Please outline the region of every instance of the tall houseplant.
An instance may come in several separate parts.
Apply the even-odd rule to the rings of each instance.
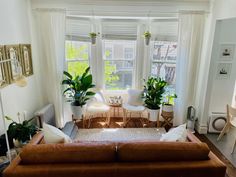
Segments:
[[[38,131],[38,127],[30,122],[33,120],[34,120],[35,117],[32,118],[28,120],[24,120],[22,123],[14,121],[14,120],[7,116],[5,116],[6,119],[13,122],[9,125],[7,132],[10,140],[11,141],[15,143],[13,144],[17,147],[21,147],[24,144]]]
[[[71,102],[71,109],[75,117],[81,119],[83,114],[86,103],[91,97],[91,96],[95,95],[95,93],[89,90],[95,86],[92,82],[92,76],[89,72],[90,68],[89,66],[82,75],[78,75],[73,78],[72,75],[65,71],[64,72],[65,77],[66,77],[62,82],[62,84],[67,86],[68,87],[64,90],[64,94],[67,93],[70,99],[69,101]]]
[[[163,93],[164,95],[166,85],[168,83],[160,78],[153,77],[149,77],[144,86],[144,92],[143,96],[145,105],[148,109],[150,116],[150,120],[153,121],[157,121],[157,120],[159,113],[160,107],[162,103]]]

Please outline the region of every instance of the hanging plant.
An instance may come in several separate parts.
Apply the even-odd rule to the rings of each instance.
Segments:
[[[90,34],[89,32],[90,39],[91,37],[91,42],[92,44],[96,44],[96,41],[97,33],[91,32]]]
[[[149,45],[151,37],[151,33],[148,31],[147,30],[144,34],[145,40],[145,44],[148,45]]]

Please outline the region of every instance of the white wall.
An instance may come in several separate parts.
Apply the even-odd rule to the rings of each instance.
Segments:
[[[217,79],[216,77],[217,69],[220,58],[219,56],[220,44],[226,43],[229,44],[235,44],[236,46],[236,33],[235,35],[236,27],[236,17],[235,19],[221,20],[217,21],[217,33],[215,33],[215,38],[213,46],[211,62],[212,66],[213,64],[212,70],[211,72],[213,76],[212,77],[213,81],[212,86],[211,96],[209,109],[209,113],[214,112],[226,112],[226,104],[231,104],[232,100],[234,96],[234,89],[236,77],[236,58],[235,60],[236,55],[234,55],[234,57],[232,61],[232,66],[230,75],[229,79]],[[228,62],[231,63],[231,61]]]
[[[213,44],[215,40],[214,39],[215,34],[219,33],[216,29],[216,21],[219,20],[231,18],[236,17],[236,13],[235,9],[236,5],[236,1],[234,0],[214,0],[216,1],[212,1],[211,8],[207,25],[207,28],[205,36],[205,44],[203,54],[203,61],[201,65],[201,72],[205,74],[204,75],[201,82],[199,87],[202,88],[199,90],[201,90],[198,96],[200,97],[199,106],[199,110],[200,110],[198,123],[197,127],[199,132],[202,133],[206,133],[207,131],[207,124],[209,113],[213,109],[212,105],[217,101],[218,102],[219,102],[223,100],[222,105],[226,103],[225,102],[229,99],[224,99],[224,94],[216,95],[220,92],[222,93],[222,91],[218,90],[214,95],[214,100],[211,105],[211,97],[212,87],[215,86],[214,84],[215,79],[214,74],[215,68],[213,59],[211,62],[211,59],[214,54]],[[219,109],[219,112],[220,111],[219,107],[223,107],[221,105],[217,105],[217,109],[215,106],[214,110]],[[229,89],[229,93],[232,94],[231,92]],[[220,42],[217,39],[216,42]],[[216,96],[217,96],[217,100],[216,101]]]
[[[31,8],[28,0],[0,0],[0,19],[1,23],[0,32],[0,45],[14,44],[25,43],[31,43],[31,36],[30,38],[31,32],[30,28],[29,13]],[[41,101],[40,92],[40,86],[37,81],[37,76],[39,72],[37,69],[37,61],[34,60],[34,53],[33,55],[33,59],[34,75],[27,78],[28,85],[24,88],[20,88],[13,84],[1,89],[2,95],[3,103],[5,114],[15,119],[17,118],[17,112],[27,111],[27,118],[33,116],[34,111],[38,109],[42,105]],[[3,123],[0,118],[0,134],[4,133],[3,132]]]

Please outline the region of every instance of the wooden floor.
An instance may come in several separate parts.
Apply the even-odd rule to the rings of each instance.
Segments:
[[[226,164],[227,168],[227,172],[226,172],[228,176],[226,177],[236,177],[236,168],[231,164],[229,160],[227,160],[223,154],[214,146],[215,145],[211,143],[205,135],[201,135],[197,133],[195,135],[203,142],[207,143],[212,152],[222,161]]]
[[[207,143],[212,152],[221,160],[226,164],[227,168],[227,173],[226,177],[236,177],[236,169],[224,156],[207,138],[206,136],[196,133],[195,135],[203,142]],[[145,124],[143,126],[140,120],[140,118],[132,118],[128,123],[126,127],[129,128],[133,128],[152,127],[156,127],[156,123],[154,122],[145,122]],[[90,128],[108,128],[105,124],[105,118],[93,118],[91,123]],[[111,122],[109,128],[122,128],[123,126],[123,119],[121,118],[111,118]],[[81,121],[76,123],[79,128],[81,128],[83,127],[83,122]],[[167,131],[171,127],[165,127]],[[85,127],[87,127],[88,123],[88,121],[87,120]],[[164,123],[160,122],[160,126],[161,125]],[[144,118],[143,121],[145,121]]]

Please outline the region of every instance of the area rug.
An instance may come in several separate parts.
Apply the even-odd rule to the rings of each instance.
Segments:
[[[148,140],[157,141],[159,140],[162,134],[166,132],[164,128],[96,128],[92,129],[79,129],[77,135],[75,139],[78,141],[144,141]]]

